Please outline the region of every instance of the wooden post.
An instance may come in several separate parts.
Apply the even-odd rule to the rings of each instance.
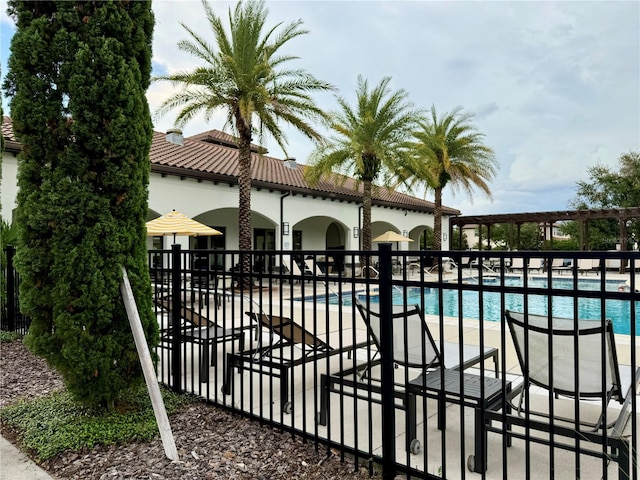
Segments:
[[[154,367],[141,323],[139,315],[129,280],[125,268],[122,266],[123,277],[120,289],[123,300],[133,334],[136,346],[141,363],[144,375],[163,445],[167,458],[173,461],[178,461],[178,454],[171,428],[159,387]]]

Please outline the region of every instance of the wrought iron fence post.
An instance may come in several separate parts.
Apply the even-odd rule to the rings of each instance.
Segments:
[[[15,252],[15,248],[11,245],[6,246],[6,273],[7,299],[6,297],[7,305],[7,327],[8,331],[16,331],[16,302],[17,296],[15,290],[15,273],[13,264],[13,260]]]
[[[181,280],[182,276],[181,257],[181,246],[175,243],[172,247],[172,265],[171,288],[171,333],[172,331],[171,360],[172,390],[179,393],[182,392],[182,387],[181,374],[182,370],[181,363],[181,345],[182,341],[181,336]]]
[[[394,384],[393,346],[392,301],[392,270],[391,243],[379,243],[379,250],[379,300],[381,324],[380,328],[381,382],[382,420],[382,436],[383,480],[393,480],[395,476],[395,417]]]

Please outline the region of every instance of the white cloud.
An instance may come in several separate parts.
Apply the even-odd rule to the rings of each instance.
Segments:
[[[4,30],[6,28],[13,28],[14,23],[12,19],[8,16],[7,11],[7,0],[0,0],[0,28]]]
[[[439,112],[449,111],[458,106],[476,114],[475,125],[485,136],[486,143],[494,149],[501,169],[491,186],[495,197],[492,203],[477,193],[472,204],[465,195],[446,192],[445,201],[465,214],[566,209],[578,180],[585,179],[588,167],[598,163],[615,166],[620,154],[640,147],[640,2],[458,2],[268,1],[270,25],[302,19],[310,33],[290,43],[288,52],[301,58],[293,64],[338,87],[340,94],[352,102],[358,73],[375,85],[383,76],[392,76],[392,88],[405,88],[416,105],[427,108],[434,104]],[[171,72],[196,68],[198,61],[177,49],[178,41],[189,37],[179,21],[213,41],[200,1],[154,0],[153,5],[157,23],[153,43],[154,67]],[[288,153],[304,163],[313,145],[299,134],[290,133]],[[212,128],[222,128],[225,118],[220,114],[207,123],[200,117],[183,128],[187,136]],[[172,91],[171,85],[153,84],[147,95],[153,112]],[[171,128],[177,112],[156,120],[156,129],[162,131]],[[231,1],[214,1],[214,11],[225,18]],[[336,107],[332,95],[317,96],[319,104],[328,110]],[[6,1],[0,0],[3,11],[0,20],[3,31],[6,26]],[[280,148],[268,142],[271,154],[281,156]],[[2,44],[3,75],[5,71],[7,46]]]

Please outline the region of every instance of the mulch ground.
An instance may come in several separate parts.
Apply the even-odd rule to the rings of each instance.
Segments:
[[[351,462],[342,463],[332,451],[327,454],[326,447],[320,446],[318,453],[312,444],[202,402],[189,405],[169,418],[179,454],[178,462],[166,459],[159,435],[151,442],[109,446],[99,446],[89,451],[68,451],[41,464],[56,479],[101,480],[134,479],[175,480],[230,479],[281,480],[298,479],[369,479],[368,471],[362,467],[357,472]],[[22,398],[26,399],[44,395],[64,387],[61,378],[42,359],[33,356],[19,340],[9,343],[0,343],[0,407],[8,405]],[[5,426],[0,426],[0,433],[13,443],[18,440]]]

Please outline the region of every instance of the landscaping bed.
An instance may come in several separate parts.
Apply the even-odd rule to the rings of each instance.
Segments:
[[[362,468],[355,472],[353,463],[341,463],[338,456],[327,454],[324,446],[317,452],[312,444],[252,421],[192,398],[180,406],[169,416],[180,459],[174,463],[165,457],[163,447],[158,433],[149,441],[129,441],[123,444],[101,445],[73,450],[68,449],[45,459],[38,459],[34,450],[27,453],[56,479],[93,479],[255,479],[264,480],[287,479],[320,479],[369,478],[367,470]],[[41,359],[30,353],[19,339],[11,342],[0,343],[0,408],[12,405],[25,399],[31,401],[36,398],[64,394],[61,378]],[[4,437],[20,446],[21,432],[4,421],[0,431]]]

